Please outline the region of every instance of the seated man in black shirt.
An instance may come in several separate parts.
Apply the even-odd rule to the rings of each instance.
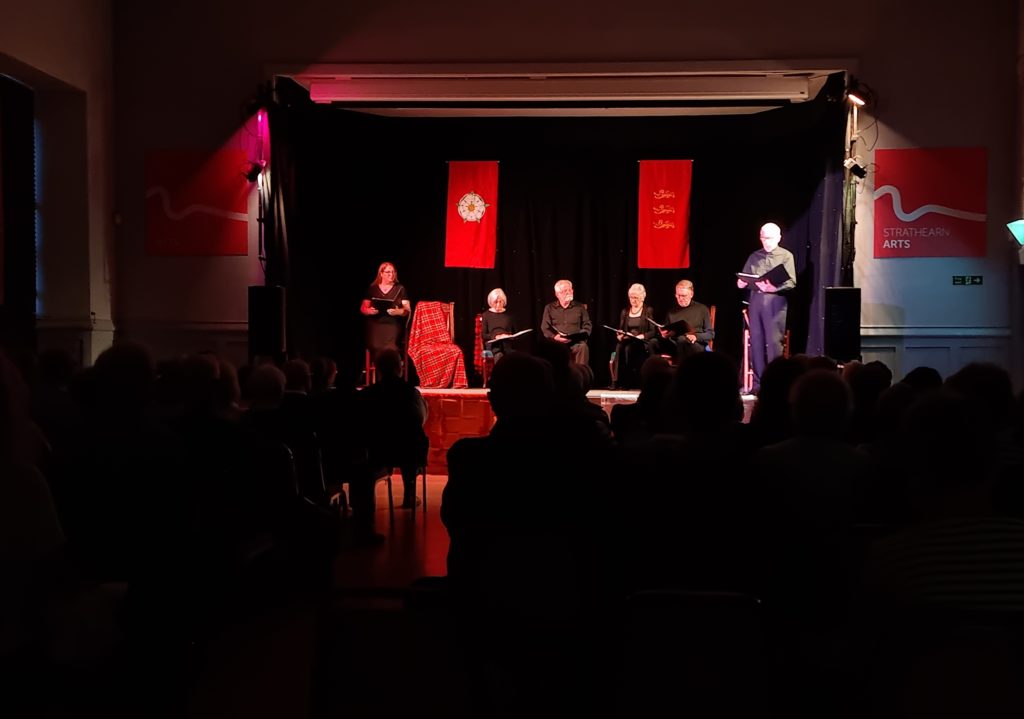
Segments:
[[[694,300],[694,286],[690,280],[680,280],[675,288],[676,307],[668,312],[663,326],[659,331],[660,336],[653,340],[654,346],[652,354],[669,353],[676,357],[695,351],[704,351],[715,335],[711,322],[710,313],[707,306]]]
[[[574,363],[588,364],[589,352],[587,341],[592,329],[592,324],[586,307],[574,301],[573,288],[571,281],[563,279],[556,282],[554,286],[556,301],[545,306],[542,318],[542,331],[545,337],[561,343],[569,345]]]

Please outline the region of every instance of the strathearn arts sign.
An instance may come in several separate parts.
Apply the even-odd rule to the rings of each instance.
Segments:
[[[875,152],[874,227],[874,258],[913,257],[983,257],[986,253],[987,173],[987,152],[985,148],[915,148],[911,149],[880,149]]]

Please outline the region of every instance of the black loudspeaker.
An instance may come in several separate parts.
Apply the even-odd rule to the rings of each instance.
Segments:
[[[248,293],[249,357],[258,356],[279,356],[286,352],[285,288],[281,286],[249,286]]]
[[[825,355],[841,362],[860,359],[861,351],[860,341],[861,295],[861,288],[845,287],[826,287],[825,292]]]

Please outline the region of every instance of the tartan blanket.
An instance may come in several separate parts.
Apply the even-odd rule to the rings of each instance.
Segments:
[[[462,349],[452,341],[448,328],[448,303],[433,301],[418,302],[413,317],[408,342],[408,354],[414,363],[421,387],[436,388],[464,388],[468,386]]]

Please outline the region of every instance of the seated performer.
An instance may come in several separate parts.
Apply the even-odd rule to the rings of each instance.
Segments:
[[[581,304],[574,301],[572,281],[561,279],[554,286],[556,301],[545,306],[542,318],[542,331],[544,336],[560,343],[567,344],[571,351],[573,361],[580,364],[588,364],[589,352],[587,341],[591,332],[592,324],[587,309]]]
[[[660,337],[656,339],[659,352],[667,350],[677,358],[695,351],[703,351],[707,349],[707,344],[714,339],[715,334],[711,324],[710,313],[707,306],[694,300],[694,286],[690,280],[682,280],[675,286],[675,296],[678,306],[668,312],[663,326],[659,331]]]
[[[645,303],[646,291],[642,284],[637,283],[630,286],[627,293],[629,306],[621,311],[618,327],[619,331],[616,336],[618,341],[615,351],[615,361],[617,366],[615,387],[619,389],[632,389],[640,386],[640,369],[646,359],[650,354],[650,341],[658,335],[658,328],[653,322],[653,308]]]
[[[506,308],[507,300],[506,293],[500,288],[495,288],[488,294],[487,299],[489,309],[481,314],[481,338],[484,343],[485,349],[491,350],[495,363],[511,348],[510,343],[502,340],[517,332],[515,320]]]

